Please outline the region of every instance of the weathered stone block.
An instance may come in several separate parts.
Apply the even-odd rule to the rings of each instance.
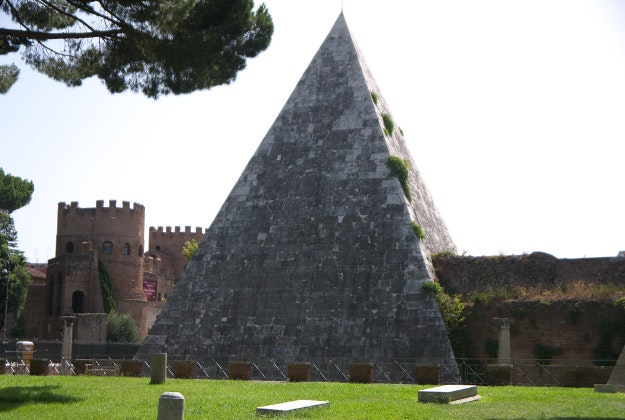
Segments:
[[[287,364],[287,376],[289,381],[296,382],[306,382],[310,381],[310,363],[306,362],[292,362]]]
[[[73,366],[75,374],[79,375],[81,374],[85,374],[86,366],[88,364],[92,364],[94,360],[90,359],[77,359],[73,361]]]
[[[625,385],[607,384],[595,384],[594,387],[594,391],[600,393],[625,393]]]
[[[488,385],[493,386],[501,386],[512,385],[513,381],[513,374],[514,370],[513,365],[509,364],[487,364],[486,380]]]
[[[195,361],[174,361],[173,370],[174,378],[183,379],[191,379],[195,377]]]
[[[417,384],[441,384],[441,368],[439,364],[418,364],[416,367],[416,376],[415,380]]]
[[[446,385],[442,386],[418,391],[418,401],[428,403],[451,403],[455,401],[474,399],[477,395],[477,386],[473,385]]]
[[[588,387],[592,388],[596,384],[607,383],[612,368],[605,366],[564,366],[563,371],[562,386],[567,387]]]
[[[355,383],[373,383],[373,363],[353,363],[349,365],[349,381]]]
[[[251,362],[247,361],[231,361],[229,364],[229,375],[230,379],[239,380],[249,380],[251,377]]]
[[[143,369],[143,362],[138,360],[122,360],[120,363],[120,372],[122,376],[142,377]]]
[[[276,415],[296,412],[312,408],[329,407],[330,402],[326,401],[304,400],[296,400],[292,401],[283,403],[260,407],[257,407],[256,412],[259,415]]]
[[[49,374],[49,361],[46,359],[31,359],[30,364],[30,375],[45,376]]]

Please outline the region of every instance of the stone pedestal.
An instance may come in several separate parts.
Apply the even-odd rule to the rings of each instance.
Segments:
[[[353,383],[373,383],[373,363],[353,363],[349,365],[349,373],[350,371],[349,381]]]
[[[184,419],[184,396],[177,392],[166,392],[160,395],[158,409],[157,420],[180,420]]]
[[[440,365],[436,364],[420,364],[416,366],[416,375],[415,380],[417,384],[441,384],[441,370]]]
[[[501,386],[512,385],[513,381],[513,365],[509,364],[488,364],[487,369],[486,376],[487,384],[491,386]]]
[[[241,380],[249,380],[251,377],[251,362],[247,361],[233,361],[229,363],[229,375],[230,379]]]
[[[174,361],[173,372],[174,378],[181,379],[191,379],[195,377],[195,361]]]
[[[167,369],[167,353],[156,353],[151,355],[151,384],[160,384],[165,383],[166,379]]]
[[[310,381],[310,363],[304,362],[293,362],[287,364],[287,376],[289,381],[294,382],[306,382]]]

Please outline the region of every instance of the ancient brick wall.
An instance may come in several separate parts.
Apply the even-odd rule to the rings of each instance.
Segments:
[[[511,318],[511,355],[513,359],[535,359],[534,347],[540,344],[562,349],[563,353],[556,358],[572,363],[582,361],[587,363],[595,358],[593,351],[599,344],[599,332],[601,323],[607,319],[618,319],[620,311],[614,305],[615,298],[625,295],[625,258],[619,257],[573,259],[559,259],[544,253],[534,253],[529,255],[511,256],[464,257],[460,256],[434,256],[433,260],[438,281],[448,294],[461,294],[467,305],[465,309],[465,323],[468,335],[469,354],[475,357],[487,357],[489,342],[492,350],[493,342],[498,339],[498,327],[494,318]],[[621,344],[615,339],[611,344],[614,351],[620,351]],[[576,296],[578,289],[586,296]]]
[[[74,323],[73,338],[75,342],[91,343],[106,342],[107,328],[107,315],[103,313],[83,313],[81,314],[75,314],[76,318]]]
[[[194,240],[198,243],[202,240],[204,233],[202,227],[197,227],[192,232],[190,226],[185,226],[185,230],[182,232],[180,226],[176,226],[173,231],[169,226],[164,229],[161,225],[158,228],[150,227],[149,232],[149,242],[150,250],[158,251],[168,256],[171,267],[171,272],[176,273],[174,283],[178,281],[184,269],[186,261],[182,252],[185,243]]]

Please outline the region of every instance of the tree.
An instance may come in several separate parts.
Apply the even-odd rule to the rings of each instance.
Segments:
[[[146,96],[155,98],[162,94],[183,94],[232,82],[239,71],[245,68],[247,58],[254,57],[267,48],[273,33],[273,21],[264,3],[253,12],[253,0],[105,0],[89,1],[67,0],[0,0],[0,13],[4,13],[15,23],[14,27],[0,28],[0,55],[23,50],[24,61],[44,74],[69,86],[79,86],[85,78],[96,76],[104,82],[110,92],[117,93],[127,90],[142,91]],[[17,79],[16,67],[5,66],[0,71],[0,90]]]
[[[191,241],[189,241],[185,242],[184,246],[182,251],[186,261],[189,262],[192,258],[196,252],[198,248],[198,243],[194,240],[196,239],[191,239]]]
[[[31,282],[31,278],[26,269],[26,259],[21,251],[16,249],[17,233],[10,213],[24,206],[30,202],[34,188],[33,182],[7,174],[0,167],[0,270],[6,269],[8,273],[0,276],[0,307],[4,309],[7,286],[8,281],[8,302],[7,307],[8,311],[14,313],[17,319],[20,315],[25,303],[28,288]]]
[[[30,202],[34,190],[34,186],[33,182],[9,174],[5,174],[4,170],[0,167],[0,210],[2,210],[9,214],[16,210],[25,206]]]

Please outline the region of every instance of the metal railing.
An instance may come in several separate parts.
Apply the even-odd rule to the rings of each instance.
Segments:
[[[447,384],[456,383],[482,385],[489,385],[489,364],[493,363],[493,359],[455,359],[450,362],[442,360],[377,360],[369,362],[372,372],[373,382],[413,384],[417,383],[417,370],[420,365],[436,366],[440,367],[440,383]],[[593,375],[599,373],[605,377],[615,369],[621,369],[625,377],[625,367],[620,366],[612,367],[615,361],[574,361],[554,360],[550,361],[536,360],[511,360],[511,385],[520,386],[571,386],[573,375]],[[350,378],[350,366],[353,360],[345,358],[318,358],[307,361],[310,380],[320,382],[348,382]],[[288,381],[289,361],[282,359],[256,359],[246,361],[249,367],[249,378],[253,380],[268,381]],[[241,362],[244,358],[231,357],[198,361],[193,362],[192,377],[198,379],[229,379],[230,362]],[[30,374],[29,364],[24,362],[19,356],[12,353],[11,357],[3,358],[2,373],[13,375]],[[58,364],[48,359],[48,375],[73,375],[77,373],[75,366],[68,360],[62,359]],[[94,368],[104,370],[113,363],[121,363],[131,359],[116,359],[108,357],[89,360]],[[139,375],[149,377],[151,373],[150,362],[146,360],[133,362],[140,364]],[[175,360],[169,360],[167,368],[167,376],[171,378],[175,377]],[[125,373],[120,368],[119,372],[107,371],[102,375],[109,376]]]

